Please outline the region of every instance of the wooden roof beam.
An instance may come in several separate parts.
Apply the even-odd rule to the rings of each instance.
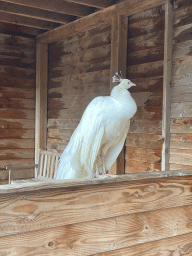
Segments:
[[[75,16],[82,17],[86,16],[92,13],[93,12],[93,8],[92,7],[84,6],[80,4],[70,2],[62,0],[43,0],[45,1],[38,0],[34,1],[28,0],[1,0],[4,2],[8,2],[22,5],[32,7],[50,11],[58,12]]]
[[[82,18],[65,25],[61,26],[60,27],[42,34],[37,37],[37,40],[42,43],[50,43],[59,40],[61,40],[67,37],[78,33],[79,32],[84,32],[88,30],[111,22],[113,16],[116,15],[122,15],[129,16],[154,7],[162,4],[166,1],[164,0],[129,0],[125,0],[125,1],[109,7],[85,17]]]
[[[59,23],[55,23],[43,20],[31,18],[31,17],[22,16],[14,14],[4,12],[0,11],[0,21],[3,22],[12,23],[18,25],[26,26],[31,27],[48,30],[53,29],[59,26],[61,25]]]
[[[117,2],[114,0],[70,0],[70,2],[72,2],[82,4],[88,6],[90,6],[103,9],[115,4]]]
[[[0,10],[6,12],[14,14],[16,14],[24,16],[36,18],[49,21],[65,24],[75,20],[76,18],[77,17],[61,13],[55,12],[50,11],[36,8],[22,5],[17,4],[13,3],[7,2],[0,0]]]

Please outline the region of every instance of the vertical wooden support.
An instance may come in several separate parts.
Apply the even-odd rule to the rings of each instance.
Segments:
[[[46,44],[37,43],[36,48],[36,111],[35,132],[35,163],[38,163],[38,159],[39,149],[43,149],[44,150],[46,149],[47,129],[47,84],[48,62],[48,45]]]
[[[116,84],[112,82],[112,78],[116,72],[120,72],[121,71],[124,78],[126,78],[127,58],[127,47],[128,25],[128,16],[117,15],[113,18],[112,22],[111,35],[111,54],[110,75],[110,87],[111,91]],[[110,174],[124,174],[125,170],[124,165],[125,167],[125,157],[124,148],[123,148],[118,158],[109,171]]]
[[[172,59],[172,55],[173,27],[172,29],[173,21],[173,10],[172,5],[170,1],[165,2],[165,27],[164,48],[164,68],[163,89],[163,110],[162,131],[162,135],[164,139],[162,150],[162,171],[169,170],[169,166],[170,146],[170,87],[171,81]]]

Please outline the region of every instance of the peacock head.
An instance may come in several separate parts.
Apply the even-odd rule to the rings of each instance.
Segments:
[[[118,73],[116,73],[113,77],[112,79],[113,83],[117,82],[119,83],[118,86],[124,89],[128,89],[132,87],[132,86],[136,86],[137,85],[133,83],[128,79],[123,79],[122,76],[118,75]]]

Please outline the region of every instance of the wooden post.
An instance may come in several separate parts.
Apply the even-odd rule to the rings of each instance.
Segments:
[[[110,88],[112,91],[113,87],[117,84],[112,83],[112,78],[116,72],[121,72],[124,78],[126,78],[127,58],[127,46],[128,24],[128,18],[129,17],[116,15],[112,20],[111,37],[111,54],[110,75]],[[124,166],[125,164],[125,159],[124,146],[118,158],[109,171],[110,174],[124,174],[125,170]]]
[[[38,159],[39,149],[41,149],[46,150],[47,128],[47,84],[48,62],[48,45],[46,44],[37,43],[36,48],[36,113],[35,134],[35,163],[38,163]]]
[[[170,146],[170,87],[171,81],[172,59],[172,52],[173,30],[172,26],[173,22],[173,14],[172,5],[170,1],[165,2],[165,27],[164,48],[164,63],[163,94],[163,110],[162,131],[162,136],[164,140],[162,150],[162,171],[169,170],[169,166]]]

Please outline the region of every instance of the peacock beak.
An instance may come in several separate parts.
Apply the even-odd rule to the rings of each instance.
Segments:
[[[136,86],[136,84],[132,83],[132,86]]]

